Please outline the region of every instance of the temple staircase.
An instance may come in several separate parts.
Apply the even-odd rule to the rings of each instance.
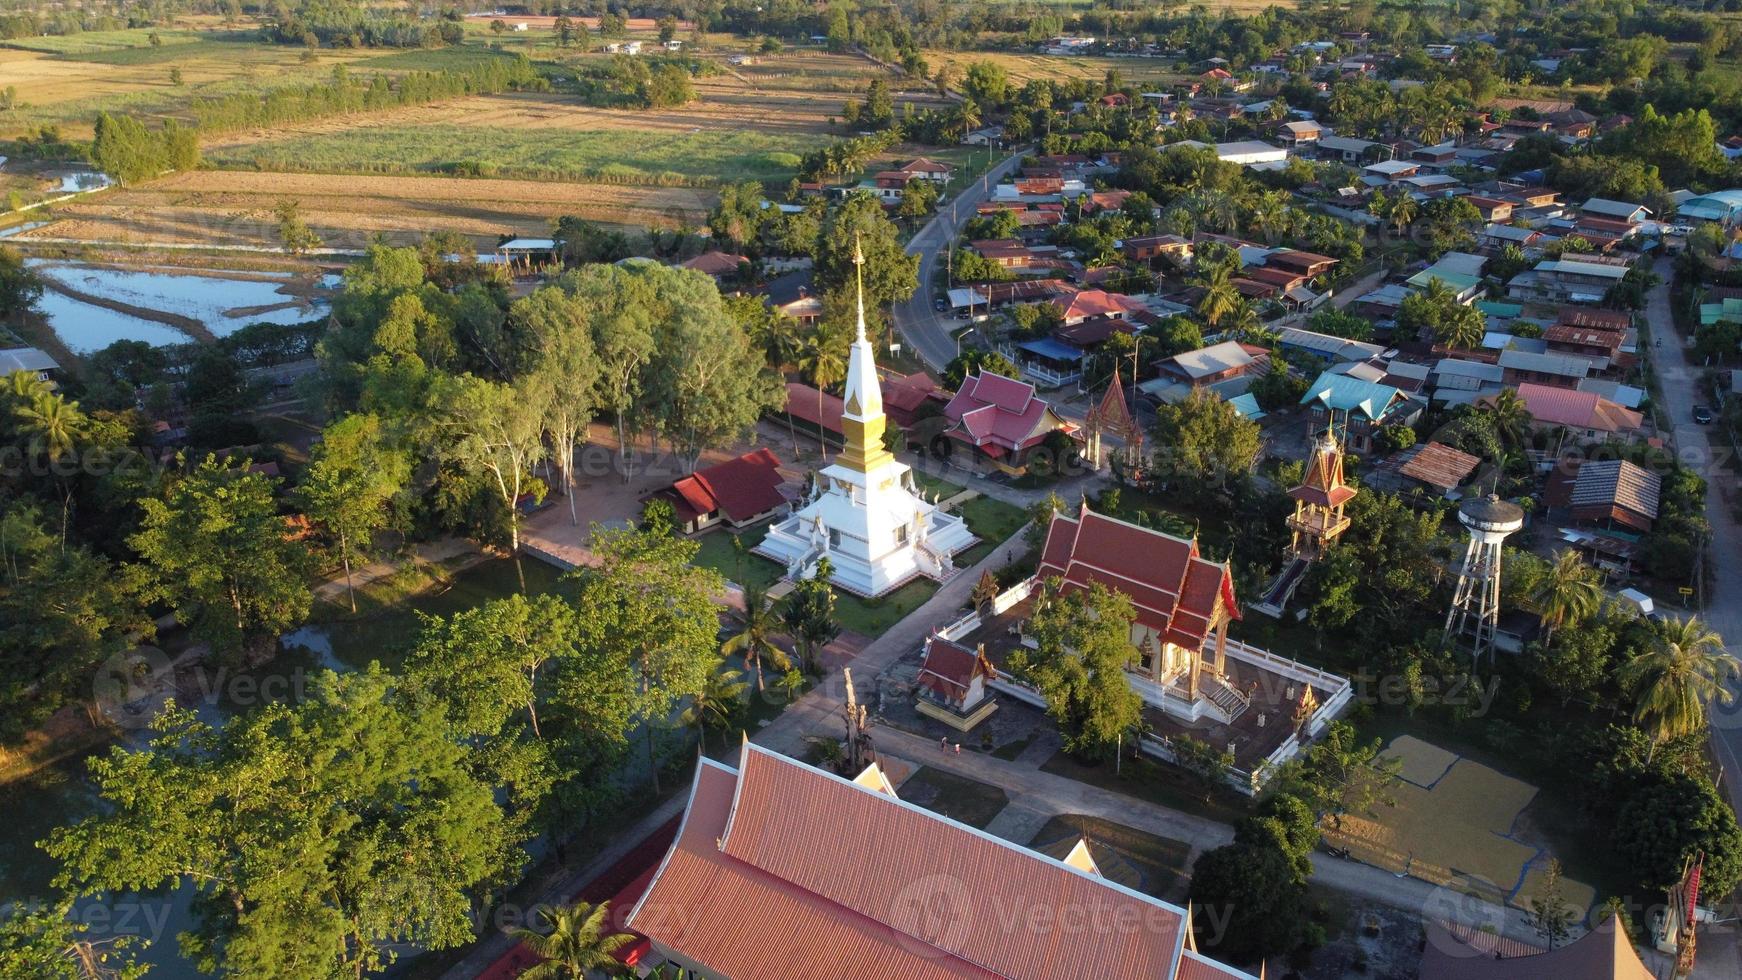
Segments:
[[[1234,688],[1212,673],[1206,670],[1200,674],[1199,693],[1226,715],[1230,724],[1249,708],[1250,700],[1246,695]]]
[[[1294,592],[1301,582],[1310,563],[1305,557],[1294,556],[1274,581],[1269,585],[1262,600],[1250,607],[1254,611],[1275,618],[1279,618]]]

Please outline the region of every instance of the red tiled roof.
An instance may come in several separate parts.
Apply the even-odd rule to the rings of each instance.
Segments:
[[[1055,415],[1046,401],[1036,396],[1033,385],[987,372],[982,372],[964,380],[961,387],[944,409],[944,415],[956,425],[949,432],[957,438],[990,452],[993,446],[1016,452],[1040,443],[1051,430],[1069,425]]]
[[[947,698],[960,698],[965,695],[975,677],[995,676],[993,669],[980,650],[969,648],[933,633],[926,641],[926,655],[917,678],[920,684]]]
[[[796,420],[809,423],[814,427],[820,422],[824,429],[838,435],[842,433],[841,420],[844,409],[842,398],[826,393],[821,393],[821,415],[818,414],[818,390],[812,386],[798,382],[786,382],[787,399],[784,411]]]
[[[1517,386],[1518,395],[1535,422],[1545,424],[1617,433],[1633,431],[1641,428],[1644,419],[1641,413],[1631,410],[1591,392],[1526,382]]]
[[[1183,955],[1184,912],[1175,907],[746,742],[736,771],[706,759],[699,767],[681,834],[628,922],[630,927],[684,960],[737,980],[784,980],[791,977],[853,977],[857,980],[943,980],[947,978],[1045,978],[1087,976],[1120,978],[1243,977],[1239,972],[1179,973],[1185,959],[1196,969],[1199,958]],[[1010,909],[1069,911],[1078,927],[1036,929],[1029,915],[1009,915]],[[753,915],[757,929],[747,932],[746,915]],[[817,838],[818,828],[828,828],[826,843]]]
[[[911,420],[915,412],[929,400],[943,401],[944,392],[933,378],[924,372],[916,372],[910,375],[890,374],[881,379],[882,395],[885,409],[893,418],[898,416]]]
[[[780,461],[769,449],[763,448],[700,470],[673,482],[669,489],[699,517],[721,511],[730,521],[739,522],[777,509],[787,501],[779,489],[784,480],[779,471]]]
[[[1147,309],[1142,303],[1128,296],[1097,289],[1088,289],[1057,297],[1053,301],[1060,311],[1063,319],[1069,323],[1096,316],[1131,313]]]
[[[1464,929],[1461,937],[1434,921],[1427,924],[1428,937],[1419,971],[1420,980],[1560,980],[1577,977],[1583,980],[1651,980],[1655,975],[1644,966],[1625,931],[1618,928],[1616,917],[1610,917],[1581,937],[1555,950],[1521,953],[1517,946],[1506,942],[1498,946],[1494,938]]]
[[[697,270],[714,277],[733,275],[737,273],[741,265],[749,261],[746,257],[717,250],[712,250],[700,254],[680,264],[681,268]]]
[[[1105,316],[1089,317],[1074,324],[1060,326],[1054,330],[1054,336],[1064,342],[1080,348],[1093,347],[1105,342],[1115,333],[1135,334],[1140,326],[1135,320],[1117,319]]]
[[[1092,512],[1085,506],[1075,519],[1056,514],[1049,528],[1036,576],[1062,579],[1066,589],[1085,589],[1097,582],[1127,595],[1135,608],[1136,622],[1158,632],[1165,640],[1196,652],[1215,626],[1218,598],[1224,614],[1239,619],[1231,575],[1225,566],[1200,557],[1195,543]]]

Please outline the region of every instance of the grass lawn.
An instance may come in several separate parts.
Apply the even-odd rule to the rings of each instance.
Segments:
[[[217,166],[299,171],[387,173],[444,173],[461,163],[483,165],[500,175],[556,179],[597,179],[629,183],[728,182],[785,179],[793,175],[793,154],[802,153],[814,140],[802,134],[764,132],[749,128],[698,128],[676,135],[656,135],[630,128],[554,128],[533,130],[507,127],[441,124],[384,126],[273,140],[215,149],[208,156]]]
[[[784,576],[784,569],[780,564],[763,557],[749,553],[749,549],[759,544],[765,535],[770,522],[766,522],[743,529],[735,535],[744,543],[745,550],[741,555],[732,544],[735,536],[728,528],[718,528],[696,539],[701,545],[693,564],[716,570],[728,580],[743,586],[757,585],[767,589]]]
[[[957,555],[954,560],[958,566],[967,567],[977,563],[1014,534],[1027,522],[1028,516],[1021,508],[983,495],[956,507],[955,512],[962,516],[973,533],[981,539],[980,543]]]
[[[997,787],[929,767],[920,767],[898,789],[902,799],[978,829],[983,829],[1008,803],[1008,796]]]
[[[343,592],[333,602],[317,601],[310,617],[310,625],[324,633],[337,660],[358,669],[376,660],[390,669],[398,669],[421,629],[418,613],[444,617],[519,592],[519,580],[513,560],[494,558],[456,572],[439,565],[404,566],[394,575],[357,588],[358,613],[352,614]],[[561,571],[535,558],[522,559],[528,595],[558,590]]]
[[[1100,788],[1166,807],[1230,824],[1247,814],[1247,801],[1230,790],[1216,790],[1207,801],[1201,785],[1182,772],[1146,757],[1126,758],[1118,775],[1112,762],[1088,766],[1060,750],[1041,766],[1042,771],[1076,780]]]
[[[919,468],[914,468],[911,472],[915,486],[923,493],[929,497],[935,494],[939,499],[946,499],[960,492],[966,488],[940,476],[926,472]]]
[[[1153,896],[1165,898],[1178,892],[1189,876],[1190,845],[1091,816],[1078,814],[1053,816],[1038,832],[1030,846],[1035,849],[1045,848],[1050,855],[1056,849],[1066,854],[1077,838],[1088,838],[1091,852],[1109,879]],[[1134,871],[1137,881],[1121,880],[1129,877]]]
[[[1017,760],[1033,741],[1035,736],[1032,732],[1019,739],[1003,744],[992,750],[991,755],[996,758],[1013,762]]]
[[[896,590],[876,599],[865,599],[837,590],[836,617],[843,629],[869,637],[877,637],[918,608],[936,592],[937,584],[928,579],[918,578]]]

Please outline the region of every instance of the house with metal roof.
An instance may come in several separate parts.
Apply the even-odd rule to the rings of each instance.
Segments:
[[[1614,459],[1585,461],[1579,465],[1562,464],[1548,482],[1543,495],[1552,515],[1578,522],[1644,533],[1650,532],[1658,515],[1662,489],[1661,477],[1627,460]]]
[[[1535,268],[1518,273],[1508,284],[1508,296],[1517,299],[1561,303],[1596,303],[1601,301],[1608,291],[1623,280],[1631,266],[1626,260],[1581,254],[1566,253],[1558,260],[1540,261]]]
[[[1349,450],[1362,453],[1372,452],[1374,438],[1385,426],[1411,425],[1421,414],[1422,406],[1399,388],[1327,369],[1309,386],[1299,403],[1308,407],[1307,427],[1309,431],[1321,431],[1328,424],[1336,428]]]
[[[0,377],[19,372],[29,373],[46,382],[52,382],[54,373],[60,370],[58,363],[46,352],[34,347],[18,347],[12,348],[0,349]]]
[[[1728,224],[1742,216],[1742,189],[1731,189],[1714,192],[1685,200],[1678,205],[1676,213],[1678,218],[1687,221],[1704,221]]]
[[[1298,328],[1285,328],[1280,331],[1278,343],[1281,347],[1307,353],[1329,362],[1364,361],[1380,355],[1386,349],[1379,345]]]
[[[981,372],[967,378],[942,412],[950,424],[944,435],[972,450],[971,465],[990,467],[1014,476],[1027,472],[1029,454],[1057,430],[1074,437],[1078,427],[1057,413],[1048,402],[1037,396],[1035,385],[988,372]]]
[[[1498,364],[1503,371],[1503,382],[1514,386],[1527,383],[1533,383],[1571,389],[1577,388],[1579,382],[1594,372],[1596,365],[1592,359],[1580,355],[1548,352],[1540,353],[1508,347],[1500,352]]]
[[[1325,136],[1317,141],[1318,155],[1324,158],[1337,159],[1345,163],[1355,164],[1373,155],[1389,153],[1390,149],[1383,144],[1357,138],[1340,136]]]
[[[1588,215],[1624,221],[1630,224],[1636,224],[1645,220],[1652,215],[1652,211],[1644,206],[1636,203],[1594,197],[1586,200],[1580,207],[1581,212]]]
[[[1634,440],[1645,436],[1644,419],[1640,412],[1625,408],[1594,393],[1570,388],[1523,382],[1517,388],[1518,395],[1532,419],[1531,425],[1534,430],[1542,432],[1561,430],[1575,438],[1589,441]]]
[[[1411,287],[1418,290],[1425,290],[1431,282],[1436,280],[1453,294],[1458,303],[1467,304],[1481,293],[1483,285],[1482,273],[1486,262],[1486,257],[1469,253],[1450,251],[1440,257],[1434,264],[1410,277],[1406,282]]]

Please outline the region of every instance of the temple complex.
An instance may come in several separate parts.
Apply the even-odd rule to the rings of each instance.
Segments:
[[[821,559],[829,558],[832,584],[858,596],[879,597],[922,575],[942,582],[956,571],[950,558],[978,541],[960,517],[941,512],[921,496],[913,483],[910,467],[896,459],[882,443],[886,422],[872,345],[865,332],[862,280],[859,286],[857,337],[851,348],[841,416],[843,448],[832,464],[821,470],[808,500],[791,516],[772,527],[754,552],[783,564],[793,581],[814,575]]]
[[[1145,721],[1158,738],[1144,740],[1141,747],[1163,759],[1172,758],[1165,739],[1184,734],[1234,754],[1236,786],[1250,792],[1345,707],[1353,690],[1345,678],[1246,645],[1228,637],[1229,626],[1242,617],[1229,566],[1203,556],[1195,539],[1184,539],[1091,511],[1085,502],[1076,515],[1053,515],[1035,576],[1000,595],[995,602],[934,633],[927,654],[938,652],[945,641],[964,654],[946,662],[986,660],[997,672],[985,684],[996,693],[1044,708],[1045,699],[1003,669],[1016,647],[1035,645],[1025,630],[1044,586],[1070,592],[1101,584],[1130,598],[1134,610],[1127,680],[1145,703]]]

